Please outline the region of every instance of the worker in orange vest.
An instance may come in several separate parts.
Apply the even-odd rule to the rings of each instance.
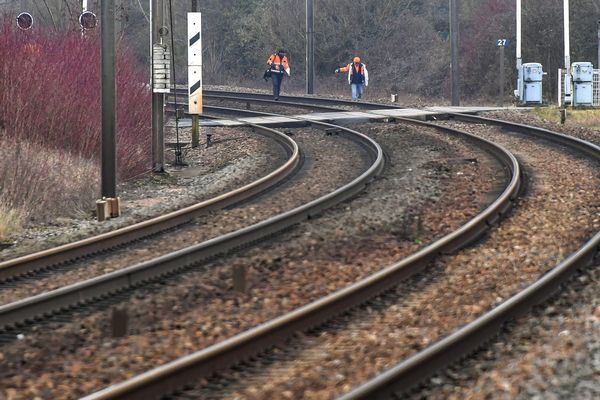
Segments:
[[[341,67],[335,70],[335,73],[348,73],[348,81],[351,86],[352,90],[352,100],[358,100],[362,97],[363,89],[363,84],[366,88],[368,85],[368,72],[364,63],[361,63],[360,57],[354,57],[353,62],[344,67]]]
[[[269,74],[272,80],[273,88],[273,92],[274,100],[278,100],[283,79],[286,73],[290,77],[290,69],[286,55],[285,50],[281,49],[276,53],[271,55],[268,60],[267,63],[269,67]]]

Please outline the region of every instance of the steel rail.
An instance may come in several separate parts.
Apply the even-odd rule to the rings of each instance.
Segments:
[[[498,215],[507,212],[519,192],[521,185],[521,174],[519,165],[515,157],[501,147],[471,134],[447,128],[440,128],[445,131],[464,136],[480,144],[494,154],[511,173],[511,179],[505,190],[494,202],[478,215],[457,230],[447,235],[407,258],[384,269],[365,279],[291,312],[195,353],[188,355],[125,381],[109,387],[87,396],[83,400],[134,399],[150,399],[157,398],[199,378],[229,367],[266,349],[283,342],[296,332],[307,330],[348,309],[357,305],[395,285],[404,279],[422,270],[439,254],[452,251],[471,242],[498,219]],[[439,129],[437,125],[410,119],[410,123],[433,127]]]
[[[402,108],[398,106],[380,103],[366,102],[362,101],[358,102],[349,100],[324,98],[322,97],[300,96],[280,95],[278,101],[274,101],[271,95],[267,94],[244,92],[240,92],[213,90],[203,90],[203,96],[213,98],[236,98],[248,100],[261,100],[274,104],[286,102],[310,106],[311,105],[315,106],[319,105],[326,106],[330,106],[334,105],[367,109],[393,109]],[[177,89],[178,95],[187,98],[187,90],[183,89]]]
[[[263,177],[242,187],[196,204],[158,217],[99,235],[9,260],[0,262],[0,281],[9,280],[14,277],[45,270],[54,266],[116,247],[172,228],[186,223],[198,216],[219,209],[246,199],[271,187],[287,177],[294,171],[300,160],[299,150],[296,142],[284,134],[273,129],[254,125],[256,130],[280,143],[288,154],[289,158],[285,163],[274,171]]]
[[[342,109],[323,104],[318,104],[299,101],[295,99],[289,99],[281,97],[280,100],[275,101],[275,100],[257,96],[255,98],[247,96],[238,96],[223,94],[205,94],[203,95],[205,99],[212,99],[224,101],[247,102],[259,103],[267,105],[278,105],[291,106],[301,108],[306,108],[329,111],[342,111]],[[185,101],[179,104],[188,104]]]
[[[590,265],[596,255],[600,253],[600,230],[578,250],[535,282],[480,317],[437,342],[340,397],[339,400],[371,399],[387,399],[394,393],[405,393],[441,369],[470,353],[498,333],[505,323],[525,313],[532,307],[546,300],[579,269]],[[559,143],[582,152],[595,160],[600,161],[600,147],[586,141],[544,129],[500,120],[462,114],[449,114],[452,118],[469,122],[492,124]]]

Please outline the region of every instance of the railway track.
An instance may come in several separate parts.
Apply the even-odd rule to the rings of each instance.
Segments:
[[[365,186],[383,168],[383,154],[381,148],[372,140],[356,131],[327,124],[320,125],[336,129],[340,134],[359,144],[370,160],[369,166],[356,178],[334,191],[293,209],[252,225],[164,256],[107,274],[52,291],[0,306],[0,325],[10,332],[14,328],[41,318],[62,312],[66,309],[89,303],[101,298],[142,286],[146,283],[188,269],[202,260],[207,260],[219,254],[223,254],[274,234],[306,218],[316,214],[360,192]],[[12,337],[9,332],[5,337]]]
[[[419,383],[454,360],[460,359],[481,345],[498,332],[505,323],[525,313],[534,305],[542,302],[556,292],[577,270],[589,265],[600,249],[600,231],[598,231],[581,246],[559,263],[532,283],[479,317],[440,340],[420,351],[339,398],[344,400],[368,398],[377,399],[406,394]],[[600,161],[600,148],[588,142],[539,128],[492,119],[457,114],[452,116],[456,120],[482,124],[488,124],[553,142],[582,154],[596,161]]]
[[[343,399],[366,398],[388,398],[393,394],[404,393],[453,359],[460,358],[496,333],[505,322],[524,312],[530,307],[546,298],[577,269],[588,264],[598,251],[600,232],[594,235],[580,248],[532,284],[506,300],[501,299],[498,305],[472,322],[413,355],[397,366],[388,370],[374,379],[342,396]],[[128,381],[123,384],[102,391],[88,397],[90,399],[121,398],[134,398],[139,393],[142,398],[154,390],[173,389],[216,370],[207,368],[209,364],[222,366],[234,359],[246,359],[257,354],[256,348],[270,348],[275,343],[284,343],[284,338],[277,339],[273,331],[270,337],[254,337],[253,350],[244,352],[233,348],[257,333],[265,326],[261,326],[243,334]],[[455,118],[497,125],[530,134],[553,141],[598,160],[600,153],[598,147],[572,138],[539,129],[496,121],[456,115]],[[274,321],[282,325],[281,330],[288,329],[287,336],[298,330],[306,332],[308,327],[318,325],[320,320],[329,320],[329,315],[320,319],[303,321],[294,327],[285,324],[286,318],[290,318],[293,313]],[[268,374],[266,380],[254,382],[256,389],[261,382],[265,385],[271,379],[276,382],[270,388],[278,393],[296,393],[278,385],[276,378],[291,380],[303,373],[292,368],[290,378],[284,373],[283,378]],[[267,352],[267,362],[263,359],[245,364],[247,369],[264,371],[272,363],[280,366],[278,362],[269,361]],[[317,362],[328,347],[316,349],[311,359]],[[174,397],[204,394],[195,388]],[[269,355],[279,361],[287,355],[285,350],[277,355]],[[336,315],[348,307],[340,306],[330,314]],[[232,352],[224,359],[218,358],[218,353]],[[199,365],[205,365],[204,371],[191,371]],[[375,306],[370,301],[371,307],[389,308],[390,304]],[[242,379],[246,385],[249,378],[242,373]],[[268,396],[276,392],[258,392]],[[210,359],[210,363],[204,364],[202,358]],[[319,333],[312,336],[318,337],[324,333],[318,329]],[[169,377],[177,370],[177,378]],[[153,388],[146,393],[147,384]],[[346,351],[357,348],[350,346]],[[313,363],[307,368],[315,368]],[[356,302],[365,302],[364,298]],[[153,387],[151,381],[158,385]]]
[[[327,316],[306,317],[307,319],[302,322],[298,322],[298,325],[283,326],[279,329],[286,332],[279,337],[280,333],[276,332],[270,333],[274,336],[268,336],[261,339],[256,339],[260,343],[259,348],[271,348],[273,343],[282,343],[296,331],[302,331],[306,332],[306,326],[322,326],[320,321],[329,321],[337,315],[339,315],[339,310],[352,308],[354,304],[364,304],[364,302],[372,302],[372,300],[359,299],[355,299],[350,302],[351,306],[345,303],[331,304],[328,306],[331,307]],[[166,381],[150,383],[152,385],[141,390],[149,390],[153,395],[157,393],[167,393],[175,387],[181,387],[183,382],[189,382],[194,380],[199,376],[209,376],[215,369],[206,369],[200,372],[191,370],[197,367],[194,363],[199,360],[192,360],[197,354],[185,358],[188,364],[184,367],[180,366],[174,368],[185,368],[174,372],[178,375],[183,374],[177,378],[182,380],[164,382]],[[142,383],[143,380],[159,377],[164,377],[170,374],[170,369],[182,359],[152,372],[144,376],[137,377],[130,381],[126,382],[122,385],[119,385],[93,395],[89,398],[119,398],[118,396],[122,395],[126,398],[133,398],[133,392],[126,391],[131,389],[131,385],[137,386],[134,391],[140,389],[139,385],[145,385],[146,382]],[[257,355],[256,349],[245,349],[246,353],[242,350],[236,355],[220,355],[218,349],[227,342],[227,346],[235,346],[230,340],[211,347],[202,352],[206,355],[206,351],[211,352],[211,356],[216,358],[211,361],[221,360],[222,364],[217,364],[222,370],[226,370],[226,366],[235,364],[235,360],[244,359]],[[496,222],[500,216],[505,214],[508,210],[508,203],[498,211],[491,213],[485,221],[484,226],[480,226],[475,229],[466,237],[461,239],[467,243],[472,241],[479,237],[489,224]],[[387,396],[391,393],[400,392],[407,390],[401,383],[394,383],[392,389],[388,387],[383,389],[382,396]],[[587,154],[597,157],[597,150],[593,148],[590,149],[588,145],[584,143],[578,143],[577,147],[584,150]],[[347,396],[354,396],[371,398],[371,396],[379,395],[376,391],[370,392],[366,395],[357,391],[365,389],[362,387],[351,393]],[[442,253],[450,252],[454,249],[462,246],[462,244],[457,242],[447,247],[443,247]],[[381,287],[377,287],[373,293],[388,293]],[[451,356],[455,356],[461,352],[467,351],[463,349],[458,350],[454,348],[455,353]],[[598,246],[597,239],[594,246],[593,244],[591,252],[593,254]],[[385,282],[384,287],[394,286],[394,282]],[[568,138],[560,138],[564,143],[568,143],[572,140]],[[440,367],[441,363],[433,366],[428,366],[434,370]],[[519,130],[529,131],[529,127],[518,127]],[[470,117],[457,115],[455,118],[472,118]],[[417,374],[422,373],[417,369],[413,372],[412,367],[410,373],[418,372]],[[373,294],[365,297],[373,300]],[[239,349],[228,349],[235,353]],[[404,276],[398,279],[401,280],[408,278]],[[238,336],[247,336],[248,332]],[[381,390],[379,389],[373,389],[369,387],[368,390]],[[417,123],[413,121],[405,121],[409,123]],[[436,251],[435,254],[438,255],[441,251]],[[430,371],[424,375],[430,375]],[[545,133],[538,133],[541,135],[545,135]],[[514,200],[514,193],[511,198]],[[223,360],[217,357],[224,357]],[[586,253],[586,258],[590,255]],[[423,267],[422,265],[414,268]],[[494,122],[500,124],[500,121]],[[112,391],[115,388],[117,392]],[[139,397],[143,399],[148,397]],[[369,385],[373,384],[372,381]]]
[[[59,322],[65,321],[69,321],[72,319],[68,316],[71,312],[66,310],[66,313],[59,313],[50,319],[54,318],[54,321]],[[120,297],[122,300],[122,297],[116,296],[112,296],[106,299],[101,302],[106,307],[113,305],[118,304]],[[15,336],[20,336],[16,334],[22,331],[20,329],[12,331],[13,341]],[[88,307],[78,307],[79,312],[80,312]],[[7,355],[9,361],[12,357]],[[34,326],[39,322],[34,322]],[[29,336],[26,332],[25,337]],[[116,300],[112,302],[111,298]],[[76,334],[77,337],[80,334]],[[87,327],[85,330],[87,331]],[[339,135],[339,129],[338,132]],[[470,161],[467,162],[470,163]],[[85,310],[84,313],[85,315]]]
[[[324,298],[215,345],[137,377],[120,385],[116,385],[90,396],[89,399],[118,398],[146,398],[158,393],[167,393],[176,388],[225,368],[240,360],[246,359],[285,341],[297,331],[303,331],[347,310],[386,290],[419,271],[440,253],[451,252],[475,240],[508,210],[520,187],[520,176],[518,163],[512,156],[491,143],[448,128],[438,127],[435,128],[457,135],[466,135],[494,154],[512,174],[511,182],[499,198],[482,213],[458,230],[393,266],[373,275],[358,283]]]
[[[279,96],[279,101],[274,101],[272,95],[256,93],[205,90],[202,97],[212,101],[232,101],[245,103],[248,102],[273,106],[282,106],[305,107],[316,110],[340,111],[341,108],[350,109],[356,109],[356,108],[369,110],[382,109],[396,109],[400,107],[388,104],[367,102],[362,101],[358,102],[348,100],[305,96]],[[187,89],[179,87],[177,91],[178,103],[183,106],[187,105]],[[169,95],[167,104],[173,104],[174,96]]]
[[[264,191],[280,182],[291,174],[298,165],[300,158],[298,146],[291,138],[284,134],[275,130],[254,125],[254,129],[279,143],[288,155],[288,161],[268,175],[240,188],[216,197],[168,214],[106,233],[68,244],[9,260],[0,262],[0,281],[9,282],[22,277],[30,277],[38,273],[44,273],[62,265],[112,249],[118,248],[150,236],[165,232],[189,222],[197,217],[239,202],[256,194]]]

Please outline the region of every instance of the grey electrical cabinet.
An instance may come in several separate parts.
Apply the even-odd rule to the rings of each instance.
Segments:
[[[538,63],[526,63],[522,65],[523,73],[523,81],[524,85],[523,90],[523,103],[528,104],[542,104],[542,81],[544,73],[542,65]]]
[[[573,106],[592,106],[593,98],[593,66],[591,62],[574,62],[571,69],[574,90],[573,91]]]

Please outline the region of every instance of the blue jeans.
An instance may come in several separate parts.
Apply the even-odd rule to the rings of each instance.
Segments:
[[[282,73],[277,73],[273,72],[271,76],[273,87],[273,95],[276,100],[278,98],[280,94],[281,84],[284,78]]]
[[[363,89],[363,85],[361,84],[352,83],[351,85],[352,93],[352,98],[353,100],[357,100],[361,98]]]

